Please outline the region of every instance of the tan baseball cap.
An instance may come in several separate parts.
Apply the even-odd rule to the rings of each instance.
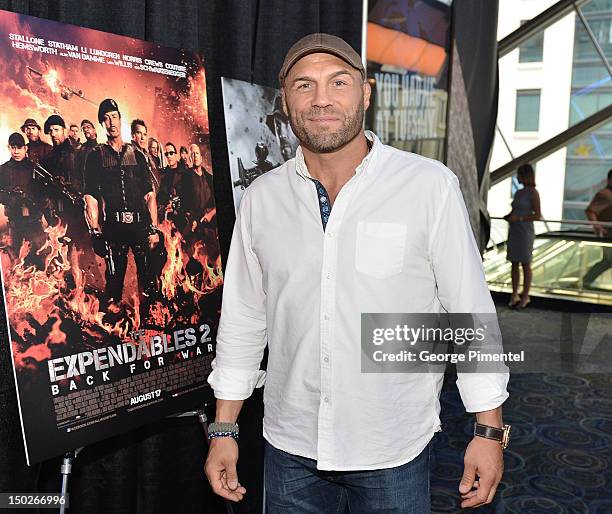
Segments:
[[[367,77],[365,71],[360,55],[347,43],[342,39],[333,35],[322,33],[314,33],[304,37],[298,41],[291,47],[287,53],[282,67],[279,74],[279,80],[282,86],[291,67],[304,56],[314,53],[326,53],[334,55],[345,61],[361,73],[363,80]]]

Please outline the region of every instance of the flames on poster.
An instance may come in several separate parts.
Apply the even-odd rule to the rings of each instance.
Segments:
[[[196,406],[203,398],[213,353],[223,279],[217,233],[204,66],[202,56],[133,39],[0,11],[0,93],[3,107],[0,116],[0,257],[5,305],[19,402],[29,462],[37,461],[168,414]]]

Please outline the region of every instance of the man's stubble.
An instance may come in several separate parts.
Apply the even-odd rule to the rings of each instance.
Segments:
[[[338,112],[332,109],[320,108],[317,107],[303,112],[296,116],[291,113],[290,118],[291,127],[295,135],[302,145],[315,153],[331,153],[341,148],[358,136],[362,128],[365,110],[364,103],[362,99],[357,106],[356,110],[346,115],[344,124],[338,130],[331,132],[325,131],[317,132],[309,131],[306,127],[304,120],[306,118],[324,115],[338,115]]]

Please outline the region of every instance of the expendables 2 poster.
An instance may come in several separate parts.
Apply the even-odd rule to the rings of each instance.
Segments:
[[[37,462],[170,414],[200,407],[212,396],[206,381],[213,356],[220,304],[222,276],[214,200],[204,62],[200,56],[143,41],[0,11],[0,259],[9,342],[5,334],[1,344],[10,345],[28,463]]]

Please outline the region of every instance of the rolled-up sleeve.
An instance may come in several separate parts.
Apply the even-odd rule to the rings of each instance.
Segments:
[[[218,399],[241,400],[248,398],[256,387],[261,387],[265,380],[265,371],[259,369],[266,343],[266,297],[262,284],[262,270],[251,243],[250,219],[251,215],[248,190],[242,199],[234,229],[226,269],[220,322],[217,337],[216,356],[212,363],[213,370],[209,376],[208,381]]]
[[[492,314],[496,312],[485,278],[481,257],[470,225],[469,218],[456,176],[446,169],[446,175],[440,182],[438,208],[430,235],[430,256],[436,282],[438,298],[444,309],[450,313]],[[509,377],[509,372],[487,373],[458,371],[457,385],[464,405],[468,412],[478,412],[490,410],[498,407],[508,398],[507,385]],[[501,351],[501,338],[499,338],[499,351]]]

